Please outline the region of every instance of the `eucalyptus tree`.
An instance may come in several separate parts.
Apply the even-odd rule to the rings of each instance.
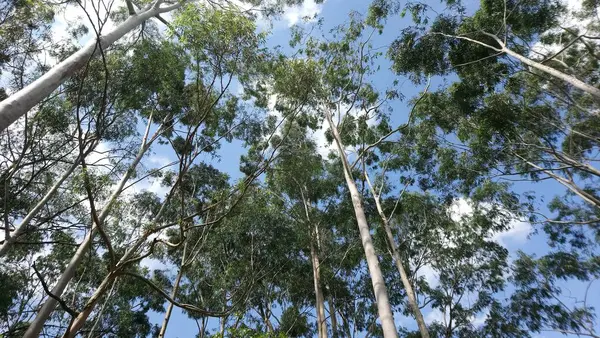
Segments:
[[[446,90],[430,94],[431,103],[446,109],[435,116],[444,133],[456,132],[461,142],[470,144],[475,154],[488,157],[484,170],[495,169],[501,175],[520,174],[536,179],[543,175],[552,178],[595,208],[600,206],[598,198],[587,186],[586,180],[594,180],[600,174],[594,166],[595,159],[585,155],[594,150],[597,138],[587,127],[596,123],[597,101],[580,92],[577,86],[565,85],[544,73],[511,62],[505,58],[505,50],[495,51],[484,46],[497,38],[488,36],[480,45],[470,40],[486,37],[487,32],[500,32],[504,37],[503,45],[510,43],[515,50],[526,50],[527,46],[535,44],[558,44],[560,50],[554,55],[541,55],[542,63],[566,69],[576,77],[595,81],[597,59],[592,46],[583,36],[563,43],[573,29],[567,27],[561,32],[556,31],[562,13],[560,4],[554,1],[512,3],[500,1],[484,2],[475,14],[459,20],[446,15],[438,16],[429,30],[419,25],[404,31],[391,47],[389,53],[396,71],[417,80],[425,74],[444,75],[455,72],[461,79]],[[477,37],[468,38],[462,35],[468,32],[476,32]],[[451,112],[460,112],[461,119],[456,119]],[[503,18],[503,5],[510,14]],[[486,132],[474,132],[474,128],[483,128]],[[423,52],[436,57],[423,58]],[[528,53],[539,53],[534,46]],[[582,61],[569,67],[569,63],[576,60]],[[503,88],[503,92],[493,92],[498,88]],[[591,23],[587,29],[595,29]]]
[[[319,215],[322,211],[319,204],[327,206],[326,197],[334,193],[337,187],[324,181],[324,176],[323,160],[316,150],[316,145],[306,136],[307,130],[300,123],[290,122],[294,124],[286,136],[282,145],[279,149],[279,155],[267,178],[270,188],[283,198],[293,216],[294,223],[299,223],[300,227],[297,233],[308,233],[308,244],[313,272],[313,279],[317,319],[318,337],[328,337],[325,313],[325,304],[321,271],[323,247],[325,244],[323,240],[325,228]],[[308,117],[304,117],[304,121],[308,122]]]
[[[352,120],[352,113],[356,108],[372,115],[377,112],[381,102],[378,94],[369,83],[370,67],[378,54],[370,49],[368,34],[363,34],[364,24],[355,12],[347,24],[336,29],[340,37],[331,42],[323,42],[309,36],[301,46],[301,52],[307,56],[306,60],[294,59],[290,60],[282,72],[288,75],[284,78],[276,80],[275,87],[277,95],[305,100],[308,107],[317,114],[320,121],[327,121],[329,141],[333,141],[340,158],[347,187],[353,202],[354,210],[368,266],[380,319],[385,337],[396,337],[397,333],[387,292],[371,236],[361,197],[353,175],[353,167],[346,153],[345,141],[349,139],[342,134],[345,121]],[[304,39],[300,31],[292,41],[293,47]],[[333,121],[335,115],[337,122]]]

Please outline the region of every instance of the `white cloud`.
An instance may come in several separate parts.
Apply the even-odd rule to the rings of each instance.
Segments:
[[[316,4],[314,0],[305,0],[301,5],[293,6],[285,9],[283,17],[287,23],[289,27],[297,24],[305,18],[312,18],[320,13],[322,9],[322,4]]]
[[[532,230],[531,223],[515,219],[511,222],[507,231],[496,233],[493,235],[492,239],[498,243],[506,247],[511,244],[520,244],[524,243],[527,239]]]
[[[427,325],[431,325],[433,322],[437,322],[444,323],[446,322],[445,315],[446,314],[442,313],[439,309],[433,309],[423,317]]]
[[[86,158],[86,164],[87,164],[96,168],[102,172],[108,172],[110,168],[110,159],[109,159],[111,152],[111,148],[104,142],[100,142],[96,147]]]
[[[502,232],[497,232],[492,235],[492,240],[496,241],[497,243],[506,247],[510,245],[521,244],[525,242],[532,230],[531,223],[520,220],[516,215],[514,215],[508,211],[504,211],[508,216],[512,218],[506,230]],[[468,217],[472,215],[474,211],[472,202],[469,201],[463,198],[458,198],[449,209],[450,215],[453,220],[457,222],[461,220],[464,217]],[[483,204],[483,208],[490,207],[492,206]]]
[[[95,31],[98,30],[103,34],[112,31],[116,25],[108,16],[109,12],[113,12],[125,4],[123,0],[93,0],[80,2],[83,5],[75,4],[66,5],[63,10],[56,15],[54,24],[51,29],[53,38],[57,40],[71,40],[72,38],[69,33],[69,28],[79,24],[85,25],[88,29],[88,33],[78,41],[82,45],[95,36]]]
[[[439,275],[432,267],[428,265],[424,265],[417,270],[416,273],[417,278],[423,277],[426,280],[430,287],[434,288],[438,286],[439,284]]]
[[[562,3],[567,7],[559,21],[560,23],[557,27],[544,32],[547,33],[557,33],[562,31],[562,27],[574,28],[583,32],[587,31],[587,27],[592,23],[592,19],[581,20],[583,19],[577,17],[575,14],[582,11],[582,0],[563,0]],[[560,51],[563,46],[556,44],[543,44],[537,41],[533,46],[529,56],[534,59],[544,59],[540,54],[548,56]],[[588,43],[595,43],[592,41],[588,41]]]
[[[157,259],[153,258],[145,258],[140,262],[140,266],[148,268],[150,271],[157,270],[165,270],[167,269],[167,265],[161,261]]]

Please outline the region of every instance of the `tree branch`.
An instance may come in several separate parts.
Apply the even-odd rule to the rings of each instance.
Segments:
[[[62,308],[74,318],[78,316],[79,314],[78,312],[72,309],[59,297],[53,294],[49,289],[41,274],[37,269],[35,263],[34,263],[32,267],[41,283],[44,290],[47,295],[58,302]]]

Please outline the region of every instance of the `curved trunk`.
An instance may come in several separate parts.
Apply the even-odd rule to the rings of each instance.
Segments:
[[[336,126],[333,121],[330,113],[325,113],[326,117],[333,134],[338,152],[342,160],[345,179],[350,193],[365,254],[374,292],[378,310],[378,314],[381,322],[384,338],[397,338],[398,336],[388,295],[387,290],[375,251],[359,191],[351,175],[351,169],[347,159],[339,133]]]

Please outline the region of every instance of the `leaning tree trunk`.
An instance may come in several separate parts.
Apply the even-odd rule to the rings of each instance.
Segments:
[[[87,63],[90,59],[122,37],[147,20],[162,13],[166,13],[181,7],[182,1],[166,7],[160,7],[162,0],[157,0],[143,8],[140,12],[132,15],[112,31],[95,39],[63,61],[56,65],[42,76],[24,88],[13,94],[0,103],[0,133],[49,95],[56,89],[66,80],[72,76]]]
[[[384,338],[396,338],[398,335],[395,325],[392,311],[385,283],[374,247],[362,202],[360,194],[352,177],[351,168],[348,162],[339,133],[330,113],[325,113],[326,117],[332,131],[338,152],[342,160],[345,179],[350,193],[363,247],[365,254],[374,292],[378,310],[379,317],[381,322]]]
[[[529,66],[539,70],[559,79],[597,98],[600,99],[600,89],[590,85],[578,79],[573,76],[566,74],[551,67],[547,66],[543,64],[530,59],[522,55],[517,53],[509,48],[503,47],[502,51]]]
[[[448,35],[441,33],[437,33],[449,37],[456,38],[475,43],[491,49],[497,52],[506,54],[533,68],[541,71],[563,81],[593,96],[597,99],[600,99],[600,89],[586,83],[571,75],[562,72],[554,68],[545,65],[539,62],[530,59],[523,55],[522,55],[507,47],[503,41],[495,35],[485,32],[481,32],[485,35],[494,39],[501,48],[498,48],[478,40],[469,38],[465,36]]]
[[[74,275],[86,252],[89,248],[98,229],[102,225],[94,222],[92,228],[79,246],[76,252],[51,291],[55,297],[49,297],[42,306],[37,315],[25,333],[23,338],[38,338],[45,323],[58,304],[57,298],[60,298],[66,287]],[[124,175],[97,219],[102,223],[108,216],[114,204],[124,188],[126,183],[135,171],[135,169],[152,143],[160,133],[161,129],[160,127],[150,140],[146,142],[151,122],[150,118],[144,137],[144,140],[136,157]]]
[[[384,212],[380,202],[380,199],[371,183],[367,173],[365,170],[364,175],[365,178],[371,193],[375,201],[377,210],[382,220],[394,262],[400,275],[402,283],[406,291],[409,304],[417,322],[422,338],[429,338],[430,336],[422,314],[418,305],[414,291],[402,263],[396,244],[395,240],[390,227],[388,219]]]

